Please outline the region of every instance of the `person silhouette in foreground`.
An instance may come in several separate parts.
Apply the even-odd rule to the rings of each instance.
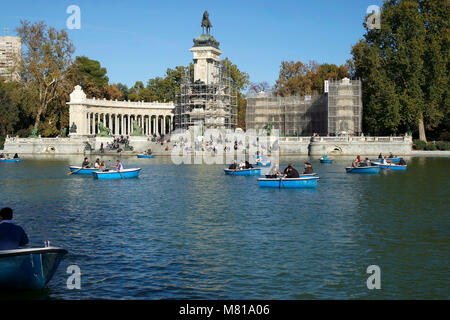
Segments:
[[[27,236],[23,228],[19,226],[12,223],[13,215],[13,209],[6,207],[0,210],[0,250],[13,250],[26,245],[29,241]]]

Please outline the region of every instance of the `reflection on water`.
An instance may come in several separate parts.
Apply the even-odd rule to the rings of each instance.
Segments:
[[[445,158],[411,158],[407,172],[384,172],[378,175],[345,174],[349,159],[340,159],[334,164],[320,164],[317,159],[302,157],[282,158],[282,164],[293,162],[300,169],[305,161],[311,161],[321,178],[316,189],[294,190],[259,189],[255,177],[225,176],[222,165],[172,165],[169,157],[149,159],[121,158],[125,166],[143,168],[139,179],[98,181],[86,176],[67,175],[69,165],[80,165],[81,157],[74,157],[27,158],[20,164],[0,165],[0,205],[14,207],[17,222],[25,228],[33,246],[41,246],[46,239],[69,250],[47,291],[38,295],[18,295],[22,298],[41,299],[51,298],[74,299],[83,298],[158,299],[162,298],[223,299],[409,298],[449,298],[448,268],[450,231],[448,219],[449,193],[449,160]],[[371,291],[366,288],[366,267],[372,264],[380,265],[382,273],[382,290]],[[67,290],[65,269],[72,264],[80,265],[82,275],[82,290]]]

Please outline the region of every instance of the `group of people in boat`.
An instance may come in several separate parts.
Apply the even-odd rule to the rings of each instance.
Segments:
[[[276,163],[275,163],[272,168],[268,175],[266,175],[266,178],[299,178],[300,176],[299,172],[293,167],[292,163],[289,163],[287,167],[284,169],[282,173],[279,170],[278,164]],[[314,172],[311,163],[305,161],[304,166],[304,170],[302,174],[313,174]]]
[[[122,164],[120,160],[116,160],[116,165],[111,168],[107,168],[105,161],[100,161],[100,159],[98,157],[93,164],[92,168],[98,169],[98,171],[108,171],[112,169],[114,169],[120,171],[124,169]],[[84,168],[91,168],[91,164],[88,159],[89,158],[85,157],[82,163],[81,167]]]
[[[236,160],[233,160],[233,161],[229,167],[229,169],[233,170],[237,170],[250,169],[255,168],[248,162],[250,161],[241,161],[238,166]]]
[[[9,154],[7,153],[1,153],[0,155],[0,159],[14,159],[18,159],[19,157],[17,153],[14,153],[16,154],[12,157],[14,158],[11,158]]]
[[[364,161],[361,161],[360,155],[358,155],[354,161],[352,163],[352,167],[359,167],[376,165],[370,159],[366,157]],[[378,157],[378,162],[383,164],[384,165],[390,164],[391,161],[388,160],[396,158],[391,152],[388,156],[384,156],[384,158],[381,152]],[[406,161],[402,158],[400,158],[398,162],[398,165],[406,165]]]

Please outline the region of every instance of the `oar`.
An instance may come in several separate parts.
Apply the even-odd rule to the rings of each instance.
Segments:
[[[116,171],[120,174],[123,179],[127,179],[126,178],[124,175],[123,176],[119,170]]]
[[[85,168],[81,167],[81,168],[74,171],[71,171],[66,174],[70,175],[73,174]]]
[[[285,184],[284,186],[283,178],[281,178],[281,184],[282,184],[284,189],[286,189]]]

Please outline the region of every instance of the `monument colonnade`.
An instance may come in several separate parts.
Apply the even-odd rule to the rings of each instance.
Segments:
[[[88,99],[80,86],[76,86],[74,91],[70,95],[70,100],[67,104],[70,106],[69,119],[71,128],[75,123],[76,131],[70,134],[83,136],[92,135],[100,133],[100,122],[105,127],[109,129],[112,135],[129,135],[133,133],[135,128],[134,123],[142,129],[142,134],[149,135],[157,134],[155,135],[170,134],[174,127],[174,104],[171,102],[167,103],[153,102],[138,102],[110,100]]]

